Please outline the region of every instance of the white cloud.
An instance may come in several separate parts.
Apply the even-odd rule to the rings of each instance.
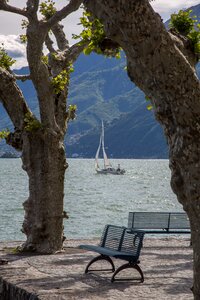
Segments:
[[[200,1],[198,0],[189,0],[185,1],[181,0],[156,0],[152,2],[151,3],[151,4],[155,11],[156,11],[161,15],[164,20],[165,21],[170,18],[170,15],[175,12],[176,12],[181,9],[185,9],[195,5],[200,4]]]
[[[16,63],[11,67],[17,69],[27,65],[26,54],[26,49],[25,45],[20,42],[19,36],[15,35],[0,35],[0,46],[2,43],[4,48],[11,57],[16,60]]]

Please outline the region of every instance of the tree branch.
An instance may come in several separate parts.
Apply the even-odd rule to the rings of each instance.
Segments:
[[[69,4],[64,7],[59,11],[58,11],[46,22],[46,26],[50,29],[51,28],[57,23],[66,17],[70,14],[78,9],[83,1],[84,0],[70,0]]]
[[[75,44],[69,48],[67,57],[69,61],[71,61],[73,64],[77,59],[80,54],[81,54],[85,47],[89,42],[84,44],[79,45],[81,44],[79,42]]]
[[[51,28],[53,33],[54,33],[57,43],[59,49],[62,51],[68,48],[69,48],[69,44],[67,39],[66,38],[65,34],[63,30],[63,25],[62,25],[58,23],[56,24]]]
[[[38,10],[39,4],[39,0],[28,0],[27,3],[27,11],[32,14],[36,14],[36,13]]]
[[[56,51],[53,46],[53,42],[50,37],[48,33],[45,40],[45,44],[50,53],[56,52]]]
[[[22,130],[24,126],[24,118],[26,113],[30,112],[30,111],[22,93],[17,84],[14,76],[4,69],[0,67],[0,100],[3,104],[8,114],[14,125],[16,129]]]
[[[29,25],[27,28],[27,60],[28,60],[31,77],[33,83],[37,92],[40,112],[40,116],[41,122],[44,127],[52,129],[52,131],[57,131],[58,133],[59,129],[55,121],[54,104],[53,88],[52,86],[51,79],[49,76],[49,71],[48,66],[45,65],[42,60],[43,50],[43,44],[47,36],[47,27],[43,27],[44,22],[39,22],[34,18],[30,17],[29,21]]]
[[[27,11],[25,9],[21,9],[10,5],[4,0],[0,0],[0,10],[6,11],[9,12],[14,13],[25,16],[25,17],[29,17],[27,15]]]

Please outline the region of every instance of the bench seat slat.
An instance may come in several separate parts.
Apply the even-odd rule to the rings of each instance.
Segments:
[[[103,255],[110,256],[116,258],[133,262],[137,262],[138,258],[139,257],[134,257],[133,254],[127,252],[119,251],[115,251],[108,248],[100,247],[101,246],[87,245],[80,245],[80,248],[83,249],[90,251],[93,251]]]

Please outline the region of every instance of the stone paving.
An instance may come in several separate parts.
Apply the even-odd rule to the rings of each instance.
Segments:
[[[0,258],[9,260],[7,265],[0,265],[0,270],[1,278],[6,282],[26,291],[31,294],[38,295],[38,299],[45,300],[117,300],[135,299],[180,300],[189,300],[194,298],[190,289],[192,285],[192,249],[189,245],[190,243],[189,238],[149,238],[145,237],[144,244],[140,258],[140,266],[144,273],[144,284],[137,281],[117,281],[113,283],[110,282],[111,272],[95,272],[88,274],[84,274],[85,267],[91,258],[95,256],[95,253],[78,249],[77,245],[85,243],[97,244],[97,241],[79,240],[69,241],[65,243],[63,252],[53,255],[17,255],[11,253],[12,247],[16,247],[20,243],[0,243]],[[120,277],[138,275],[132,270],[125,270],[119,273]],[[117,267],[122,261],[118,260],[113,260]]]

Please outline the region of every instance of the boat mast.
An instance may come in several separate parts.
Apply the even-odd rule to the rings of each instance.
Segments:
[[[102,142],[102,132],[100,136],[99,144],[95,157],[95,167],[96,171],[98,169],[100,169],[98,162],[99,155],[100,149]]]
[[[108,159],[107,155],[105,151],[104,142],[104,125],[102,120],[102,148],[103,152],[104,164],[104,168],[106,169],[110,167],[111,167],[111,166]]]

